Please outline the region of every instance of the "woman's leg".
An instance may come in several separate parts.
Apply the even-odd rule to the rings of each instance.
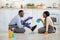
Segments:
[[[56,28],[55,27],[49,26],[48,32],[51,33],[55,33],[56,32]]]
[[[47,28],[43,27],[38,29],[38,33],[43,33],[47,30],[45,29]]]

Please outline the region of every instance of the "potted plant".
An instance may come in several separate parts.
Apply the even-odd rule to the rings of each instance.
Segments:
[[[29,3],[25,6],[27,6],[27,8],[34,8],[34,4]]]

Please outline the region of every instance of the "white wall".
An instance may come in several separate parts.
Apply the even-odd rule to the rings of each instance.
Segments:
[[[0,31],[3,30],[3,31],[7,31],[8,29],[8,25],[12,18],[17,15],[18,11],[18,9],[0,9]],[[42,17],[42,13],[46,10],[36,10],[26,9],[24,11],[25,13],[25,17],[30,16],[32,16],[37,19],[38,18]],[[53,17],[55,15],[58,19],[57,26],[58,24],[57,28],[60,28],[59,26],[60,22],[59,19],[60,21],[60,10],[48,10],[52,15]],[[41,22],[40,25],[39,23],[37,28],[42,27],[43,26]],[[36,24],[36,23],[35,22],[35,24]]]
[[[5,0],[0,0],[0,4],[5,5],[7,3],[11,4],[12,2],[13,4],[14,5],[18,7],[20,7],[20,4],[24,5],[28,3],[34,3],[36,6],[36,4],[40,4],[42,2],[44,4],[46,5],[44,6],[52,6],[54,2],[55,3],[57,4],[57,7],[60,2],[60,0],[7,0],[9,1]]]

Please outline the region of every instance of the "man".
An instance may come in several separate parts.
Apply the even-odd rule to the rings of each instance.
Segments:
[[[9,25],[9,30],[12,30],[16,33],[24,33],[25,31],[24,26],[25,28],[25,26],[33,31],[35,30],[33,29],[35,29],[37,25],[33,26],[32,28],[31,26],[30,28],[29,23],[26,23],[26,22],[28,18],[26,19],[24,19],[24,11],[23,10],[19,10],[18,15],[13,18]],[[25,24],[29,24],[28,25],[27,25]],[[22,21],[24,22],[21,22]]]

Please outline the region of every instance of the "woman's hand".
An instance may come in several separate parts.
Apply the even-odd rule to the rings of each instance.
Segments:
[[[43,23],[44,23],[44,20],[41,18],[38,19]]]
[[[48,31],[47,30],[44,34],[48,35]]]

